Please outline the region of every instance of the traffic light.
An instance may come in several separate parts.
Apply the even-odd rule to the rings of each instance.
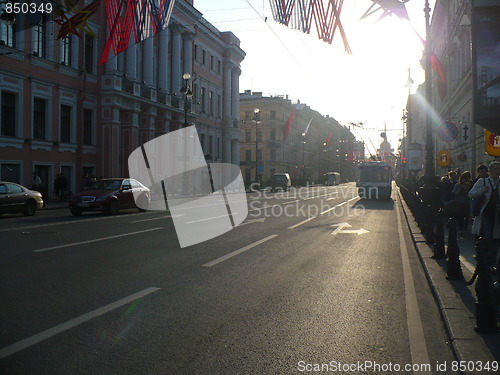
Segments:
[[[402,163],[405,164],[407,163],[407,161],[406,157],[402,157]]]

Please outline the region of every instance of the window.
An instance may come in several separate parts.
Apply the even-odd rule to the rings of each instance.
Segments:
[[[92,145],[93,131],[92,123],[92,119],[93,115],[92,110],[86,109],[84,109],[83,130],[83,143],[86,145]]]
[[[214,109],[215,111],[214,105],[215,107],[214,98],[215,95],[213,91],[210,91],[209,94],[209,105],[210,115],[214,116]]]
[[[206,88],[201,88],[201,111],[202,113],[206,113]]]
[[[218,74],[221,74],[222,72],[222,61],[220,60],[218,60]]]
[[[251,132],[250,130],[246,130],[245,133],[245,140],[246,142],[250,142],[251,140]]]
[[[262,156],[262,150],[258,149],[260,150],[257,150],[257,161],[258,159],[261,164],[263,159]]]
[[[10,47],[14,47],[15,45],[15,24],[11,25],[7,25],[3,22],[0,22],[0,45],[5,45]],[[3,13],[3,9],[5,8],[5,4],[1,4],[0,7]]]
[[[270,160],[272,161],[276,161],[276,151],[275,149],[271,149],[270,152]]]
[[[262,141],[262,131],[257,131],[257,139],[258,141]]]
[[[275,141],[276,139],[276,131],[275,129],[271,129],[270,137],[272,141]]]
[[[197,61],[198,61],[198,45],[195,44],[194,47],[194,60]]]
[[[85,59],[84,64],[85,70],[89,73],[94,74],[94,39],[91,35],[87,34],[85,34],[84,49],[84,53]]]
[[[60,124],[60,141],[63,142],[69,143],[71,140],[71,107],[66,105],[61,105]]]
[[[40,21],[37,25],[33,26],[33,54],[40,57],[45,58],[46,56],[46,16],[42,16]]]
[[[252,116],[252,112],[250,111],[245,111],[245,120],[251,120]]]
[[[46,102],[45,100],[34,98],[33,119],[33,138],[37,139],[46,140]]]
[[[211,55],[210,58],[210,68],[211,70],[215,70],[214,56]]]
[[[245,150],[245,161],[249,162],[252,161],[251,156],[251,150]]]
[[[212,155],[213,155],[213,135],[210,135],[209,138],[209,154]]]
[[[71,64],[71,35],[70,35],[60,40],[62,41],[61,42],[60,46],[61,46],[60,52],[60,61],[65,65],[70,66]]]
[[[217,98],[217,115],[219,118],[222,117],[222,96],[219,94]]]
[[[276,118],[276,111],[270,111],[270,118],[271,120],[275,120]]]
[[[11,93],[3,92],[1,94],[1,129],[0,136],[10,136],[14,138],[16,129],[16,113],[15,109],[16,99],[16,95]]]
[[[9,193],[14,194],[18,193],[22,193],[24,192],[22,188],[20,186],[12,184],[7,183],[5,185]]]
[[[202,64],[205,65],[207,64],[207,58],[206,54],[207,56],[206,50],[203,49],[202,52]]]

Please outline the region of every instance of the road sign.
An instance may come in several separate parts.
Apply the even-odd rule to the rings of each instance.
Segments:
[[[449,166],[451,163],[451,154],[449,150],[442,150],[438,152],[438,156],[437,161],[438,165],[439,165],[443,167]]]
[[[352,226],[346,222],[343,223],[333,224],[332,227],[337,227],[331,234],[335,235],[338,234],[344,234],[342,233],[349,234],[356,234],[358,235],[362,234],[370,232],[369,231],[362,228],[361,228],[357,230],[347,230],[342,228],[351,228]]]
[[[423,161],[422,154],[422,145],[418,143],[411,143],[408,148],[408,160],[409,158],[408,170],[414,171],[418,171],[422,170]]]
[[[438,127],[438,134],[441,139],[442,140],[446,142],[450,142],[456,139],[456,138],[458,134],[458,130],[457,126],[453,123],[448,121],[443,123]]]
[[[460,142],[463,143],[470,143],[471,141],[471,124],[467,122],[462,122],[459,124],[460,136]]]

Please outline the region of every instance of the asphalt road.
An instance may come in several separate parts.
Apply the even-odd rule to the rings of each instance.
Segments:
[[[77,218],[64,209],[38,212],[35,217],[7,216],[0,218],[0,291],[2,298],[0,313],[0,373],[5,374],[282,374],[321,372],[343,374],[412,373],[410,366],[426,365],[435,373],[452,374],[453,357],[442,322],[401,215],[397,194],[389,201],[360,201],[353,183],[338,186],[283,193],[248,193],[249,216],[242,225],[219,237],[187,248],[180,248],[169,212],[124,211],[114,217],[89,212]]]

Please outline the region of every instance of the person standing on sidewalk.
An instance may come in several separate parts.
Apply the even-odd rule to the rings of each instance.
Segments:
[[[453,190],[454,200],[456,204],[456,215],[458,228],[460,237],[463,238],[464,234],[468,226],[470,214],[470,200],[468,194],[471,189],[472,185],[471,173],[468,171],[466,171],[461,174],[459,178],[459,182],[455,184]]]
[[[500,178],[500,162],[494,160],[489,166],[489,177],[477,181],[469,192],[469,198],[475,198],[483,196],[483,200],[479,216],[475,217],[472,229],[472,233],[480,236],[488,240],[489,246],[489,251],[491,262],[491,266],[499,266],[497,259],[498,248],[500,247],[500,194],[499,190]]]

